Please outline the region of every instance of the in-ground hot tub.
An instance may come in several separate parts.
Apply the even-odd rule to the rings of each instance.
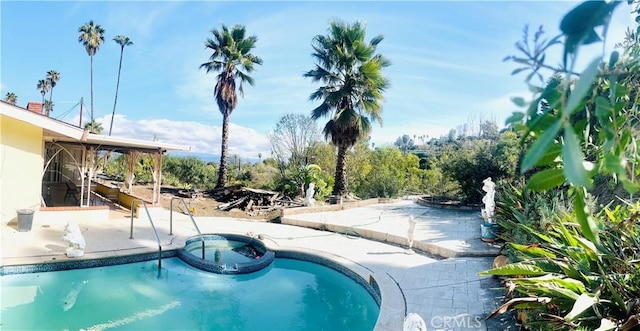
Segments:
[[[222,274],[242,274],[254,272],[262,269],[270,265],[273,261],[275,257],[274,252],[268,250],[262,242],[256,238],[234,234],[203,234],[202,237],[196,236],[189,238],[185,243],[185,247],[179,250],[178,255],[184,262],[196,268],[207,271]]]

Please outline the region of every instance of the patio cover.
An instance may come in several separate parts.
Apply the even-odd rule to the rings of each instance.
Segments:
[[[152,203],[158,203],[161,180],[161,158],[164,153],[171,150],[180,151],[190,151],[190,146],[163,143],[156,141],[149,141],[90,133],[81,128],[59,120],[4,102],[0,100],[0,114],[43,128],[43,142],[73,144],[84,146],[84,154],[94,154],[100,151],[118,152],[125,154],[142,152],[152,155],[154,160],[153,178],[154,182]],[[82,171],[88,170],[87,182],[82,176],[81,190],[82,194],[81,205],[88,205],[91,183],[95,165],[86,163],[88,158],[90,163],[97,159],[83,157],[81,167]],[[86,194],[87,200],[83,199]]]

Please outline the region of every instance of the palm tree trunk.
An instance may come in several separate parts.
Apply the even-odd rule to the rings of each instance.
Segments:
[[[109,134],[107,135],[111,136],[112,129],[116,106],[118,94],[119,85],[121,70],[122,60],[123,56],[123,52],[124,46],[121,46],[121,53],[120,57],[118,73],[116,89],[115,94],[114,104],[109,130]]]
[[[221,188],[225,186],[227,181],[227,161],[228,133],[229,117],[228,112],[225,111],[223,114],[222,139],[221,148],[221,155],[220,159],[219,172],[216,188]]]
[[[93,52],[90,56],[90,67],[91,65],[90,72],[90,87],[91,107],[91,111],[90,115],[91,119],[91,123],[95,122],[94,121],[94,105],[93,86]]]
[[[45,95],[44,91],[41,93],[42,97],[42,106],[41,113],[42,115],[42,111],[46,110],[44,109]]]
[[[348,148],[343,146],[339,146],[336,165],[335,180],[332,195],[337,196],[342,196],[346,195],[347,191],[346,168],[346,157]]]
[[[52,87],[50,91],[50,100],[49,98],[50,103],[51,104],[49,104],[52,109],[52,95],[53,87]],[[50,111],[51,109],[47,109],[47,116],[51,115],[50,114]]]

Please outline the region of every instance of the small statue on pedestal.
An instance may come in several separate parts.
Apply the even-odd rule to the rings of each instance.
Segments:
[[[483,197],[482,201],[486,207],[482,210],[482,215],[483,219],[487,220],[487,222],[492,223],[493,218],[495,215],[495,204],[494,200],[495,190],[495,185],[492,181],[490,176],[483,181],[484,184],[482,189],[486,192],[485,196]]]
[[[315,206],[315,204],[316,200],[313,198],[315,189],[315,183],[311,182],[313,183],[310,183],[308,189],[306,190],[305,203],[306,206]]]
[[[409,216],[409,220],[408,223],[409,225],[407,234],[408,244],[408,249],[404,252],[407,254],[412,254],[416,253],[412,250],[412,246],[414,241],[414,234],[415,226],[417,222],[415,221],[413,216]]]
[[[66,255],[71,258],[74,257],[82,257],[84,254],[84,250],[86,246],[85,240],[78,225],[74,221],[69,221],[65,228],[65,235],[61,238],[65,241],[68,242],[69,246],[66,250]]]

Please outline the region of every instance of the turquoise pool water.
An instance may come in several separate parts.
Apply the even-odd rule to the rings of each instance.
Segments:
[[[1,276],[1,303],[0,330],[115,330],[373,330],[380,309],[370,294],[356,282],[333,269],[316,264],[292,259],[277,259],[268,267],[255,273],[231,276],[205,272],[191,267],[178,258],[170,258],[162,260],[162,269],[158,272],[157,261],[151,261],[105,267],[41,273]]]

